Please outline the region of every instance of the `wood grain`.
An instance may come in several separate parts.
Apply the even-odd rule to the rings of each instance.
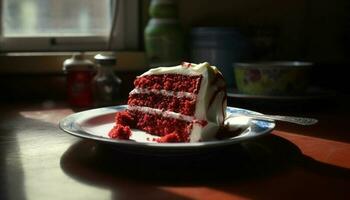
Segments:
[[[98,143],[94,141],[78,139],[61,131],[58,127],[58,121],[74,111],[63,104],[37,105],[27,103],[26,105],[14,104],[2,104],[0,108],[0,182],[0,199],[187,199],[327,199],[350,199],[350,193],[348,187],[350,183],[350,132],[348,127],[335,126],[336,122],[335,118],[342,119],[341,115],[328,117],[323,115],[319,124],[313,127],[302,127],[281,123],[273,133],[264,137],[227,148],[192,156],[164,157],[142,155],[124,152],[114,147]]]

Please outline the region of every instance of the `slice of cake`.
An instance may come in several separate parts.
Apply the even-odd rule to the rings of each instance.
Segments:
[[[109,134],[110,138],[127,139],[131,136],[131,128],[139,129],[153,135],[160,136],[157,142],[195,142],[209,140],[214,138],[220,127],[223,127],[226,110],[226,86],[222,75],[217,68],[205,62],[200,64],[184,63],[182,65],[171,67],[161,67],[152,69],[137,77],[134,82],[135,87],[129,94],[127,109],[123,112],[118,112],[115,119],[116,123],[114,127]]]

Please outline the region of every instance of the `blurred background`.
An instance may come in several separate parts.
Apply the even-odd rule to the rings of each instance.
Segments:
[[[30,0],[26,1],[14,0],[1,0],[0,79],[1,101],[24,101],[29,100],[44,101],[67,100],[67,73],[62,69],[64,61],[72,57],[73,53],[84,53],[84,58],[97,65],[94,56],[102,52],[114,52],[117,62],[112,66],[114,72],[121,80],[121,88],[118,98],[122,102],[132,87],[132,82],[135,76],[154,66],[179,64],[183,61],[196,62],[208,61],[212,64],[218,66],[223,73],[228,83],[229,99],[246,106],[260,104],[285,105],[289,107],[320,103],[346,98],[349,94],[348,78],[350,35],[349,1],[343,0],[332,1],[300,0],[287,0],[282,2],[275,0],[228,1],[196,0],[187,1],[183,0],[104,0],[100,1],[84,0],[69,1],[65,0]],[[298,75],[286,75],[289,82],[281,93],[251,92],[237,87],[259,79],[263,80],[273,78],[272,82],[257,83],[259,88],[269,88],[282,83],[274,81],[283,76],[275,67],[267,66],[262,70],[249,68],[249,72],[242,72],[241,85],[237,85],[237,80],[234,68],[236,63],[268,63],[272,61],[311,63],[311,67],[307,70],[308,76]],[[291,93],[287,91],[297,83],[303,81],[307,84],[303,91]],[[272,72],[265,71],[273,68]],[[282,66],[288,69],[293,67]]]
[[[312,74],[312,83],[326,87],[331,87],[341,91],[349,92],[349,86],[345,81],[347,76],[345,71],[348,65],[349,49],[349,2],[345,0],[331,1],[298,0],[296,1],[257,0],[249,1],[220,1],[202,0],[182,1],[178,1],[179,11],[179,20],[187,36],[188,47],[191,43],[191,31],[196,27],[229,27],[234,28],[241,33],[246,43],[250,44],[250,57],[240,58],[244,61],[248,60],[253,61],[288,60],[309,61],[315,63]],[[232,53],[232,57],[245,51],[246,49],[241,48]],[[148,15],[146,14],[144,24],[146,23]]]

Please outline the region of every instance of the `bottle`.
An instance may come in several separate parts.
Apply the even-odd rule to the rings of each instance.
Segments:
[[[111,53],[107,54],[97,54],[94,58],[97,65],[97,73],[93,80],[93,86],[95,106],[108,106],[116,104],[120,98],[121,94],[120,91],[120,87],[122,82],[120,78],[115,75],[113,69],[117,62],[114,54]]]
[[[179,22],[178,18],[178,14],[176,2],[173,0],[152,0],[150,5],[149,12],[151,18],[148,23],[145,29],[144,34],[145,47],[146,53],[149,63],[151,67],[177,65],[183,61],[184,57],[184,51],[185,47],[184,40],[184,34]]]
[[[95,72],[95,67],[93,63],[89,60],[84,58],[84,53],[76,53],[70,58],[65,60],[63,64],[63,70],[66,75],[66,89],[68,101],[71,106],[78,107],[88,107],[93,106],[92,80],[94,76]]]

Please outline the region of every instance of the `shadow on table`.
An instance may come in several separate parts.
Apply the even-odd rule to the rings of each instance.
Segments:
[[[246,198],[261,199],[292,199],[310,196],[315,192],[324,197],[344,197],[338,195],[347,195],[336,193],[335,186],[339,191],[339,185],[346,187],[350,182],[346,177],[350,177],[350,171],[346,169],[321,163],[303,155],[295,145],[287,140],[271,134],[258,139],[223,148],[205,152],[178,156],[174,155],[167,156],[163,155],[151,156],[147,154],[143,155],[139,153],[135,154],[124,152],[112,146],[87,140],[80,141],[69,148],[61,158],[61,167],[68,175],[82,182],[98,186],[109,188],[113,191],[113,197],[120,199],[128,198],[135,199],[139,198],[150,199],[190,199],[183,195],[172,193],[161,188],[168,187],[206,187],[229,194],[239,195]],[[326,183],[322,177],[328,177]]]

